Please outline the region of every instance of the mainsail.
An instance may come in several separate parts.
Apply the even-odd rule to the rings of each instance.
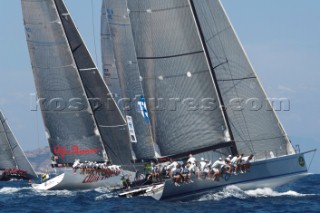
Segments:
[[[226,124],[219,103],[214,85],[207,62],[203,47],[199,38],[196,24],[194,21],[188,0],[131,0],[127,2],[132,27],[132,31],[143,87],[147,101],[148,108],[154,115],[150,116],[151,124],[155,129],[155,139],[160,148],[161,154],[167,156],[178,155],[184,153],[191,153],[197,150],[207,151],[211,149],[232,146],[225,138]],[[149,101],[156,98],[155,102]]]
[[[103,161],[107,160],[106,150],[110,161],[114,164],[129,165],[131,158],[131,150],[129,144],[127,128],[125,121],[101,77],[66,8],[62,0],[42,0],[38,1],[28,0],[22,0],[22,5],[27,39],[36,86],[49,143],[52,153],[58,157],[57,163],[70,163],[77,159],[81,161]]]
[[[203,33],[206,45],[208,49],[214,72],[216,76],[223,100],[226,106],[228,118],[230,122],[233,135],[239,152],[247,155],[254,154],[256,159],[263,159],[271,152],[278,156],[295,153],[274,111],[271,106],[263,89],[241,45],[229,20],[219,0],[209,0],[197,1],[191,0],[194,5],[196,14],[202,14],[198,16],[201,30]]]
[[[108,88],[103,80],[79,34],[65,6],[61,0],[56,0],[56,5],[66,33],[79,73],[88,98],[91,99],[91,107],[93,111],[95,120],[96,120],[105,148],[112,163],[120,165],[129,165],[131,161],[131,150],[129,141],[128,130],[125,118],[122,115],[117,105],[112,97]]]
[[[271,152],[278,156],[294,153],[292,146],[277,117],[231,25],[219,0],[194,1],[190,0],[166,0],[162,1],[148,0],[113,1],[109,0],[106,9],[109,14],[110,32],[116,41],[113,41],[114,48],[121,54],[114,53],[118,66],[123,73],[123,66],[130,61],[126,55],[131,39],[131,33],[127,30],[131,28],[135,47],[130,46],[130,51],[135,49],[138,61],[138,69],[147,103],[154,137],[163,155],[172,155],[189,152],[223,143],[230,134],[231,144],[235,141],[236,147],[232,148],[233,153],[254,154],[257,159],[263,159]],[[213,101],[216,110],[203,110],[203,100]],[[127,7],[131,19],[127,19],[126,12]],[[133,75],[138,76],[133,72],[127,72]],[[225,105],[220,108],[219,103]],[[120,83],[121,89],[125,87]],[[149,99],[157,99],[153,102]],[[125,51],[120,52],[121,48]]]
[[[2,113],[1,111],[0,114],[0,146],[1,144],[0,153],[0,169],[19,169],[27,171],[28,175],[29,175],[33,178],[37,178],[37,176],[29,161],[27,159],[24,153],[16,139],[13,134],[8,124],[6,119]]]
[[[133,40],[130,20],[127,8],[127,0],[103,0],[102,8],[101,27],[102,56],[105,78],[108,85],[113,94],[117,94],[124,99],[126,103],[130,108],[124,111],[125,114],[131,116],[137,141],[131,144],[138,159],[152,159],[159,156],[159,152],[152,136],[150,124],[147,113],[147,107],[143,108],[144,104],[141,100],[143,99],[144,93],[140,79],[140,73],[137,61]],[[119,90],[117,84],[121,89],[121,91]]]

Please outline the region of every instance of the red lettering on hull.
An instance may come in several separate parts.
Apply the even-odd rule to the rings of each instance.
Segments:
[[[82,182],[83,183],[91,183],[96,182],[107,179],[114,176],[118,176],[120,173],[120,171],[113,171],[110,169],[104,169],[102,173],[100,173],[104,175],[98,175],[90,174],[86,176]]]
[[[57,154],[60,158],[64,158],[66,154],[67,155],[82,155],[95,154],[99,151],[98,150],[97,148],[87,149],[80,149],[77,144],[76,146],[75,144],[71,146],[71,149],[67,149],[67,147],[63,146],[55,146],[53,151],[56,156]]]

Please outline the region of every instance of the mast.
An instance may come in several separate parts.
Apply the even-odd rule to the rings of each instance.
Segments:
[[[230,123],[228,119],[226,109],[217,80],[215,73],[215,68],[212,63],[209,56],[209,52],[206,44],[205,39],[199,20],[194,4],[193,0],[189,0],[190,8],[194,18],[196,26],[197,27],[201,43],[203,47],[205,57],[208,64],[209,68],[212,78],[216,92],[218,96],[218,99],[225,123],[230,136],[231,142],[231,151],[233,155],[237,155],[238,153],[233,134],[231,128]]]

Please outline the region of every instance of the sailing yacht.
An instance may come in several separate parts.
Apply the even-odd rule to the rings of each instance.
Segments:
[[[171,158],[175,160],[186,160],[189,154],[193,154],[198,159],[205,158],[212,162],[220,158],[242,154],[246,156],[255,155],[249,173],[223,176],[219,181],[192,177],[193,182],[176,186],[172,180],[165,180],[161,184],[143,187],[124,192],[119,196],[130,197],[135,195],[150,196],[156,199],[175,199],[186,196],[191,196],[233,184],[243,189],[249,189],[261,187],[276,187],[298,179],[306,175],[308,171],[304,155],[315,150],[303,153],[299,153],[295,151],[272,106],[230,22],[222,5],[219,0],[128,0],[103,0],[102,9],[102,50],[105,79],[112,93],[131,100],[131,102],[137,101],[136,97],[143,97],[146,103],[149,120],[143,120],[138,111],[130,110],[122,113],[130,116],[135,130],[136,141],[131,141],[137,161],[146,162],[151,160],[161,162]]]
[[[31,62],[37,94],[47,137],[52,155],[52,166],[63,173],[40,184],[33,184],[34,188],[42,190],[69,189],[89,189],[104,186],[113,188],[122,187],[121,176],[133,176],[135,170],[131,164],[132,154],[126,122],[103,80],[66,7],[62,0],[21,0],[26,36]]]
[[[8,124],[6,119],[0,110],[0,142],[1,146],[0,151],[0,181],[7,181],[12,179],[35,180],[38,178],[32,166],[26,157],[18,142],[12,132]]]

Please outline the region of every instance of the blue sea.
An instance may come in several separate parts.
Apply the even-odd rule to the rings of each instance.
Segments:
[[[217,212],[269,212],[320,212],[320,174],[311,174],[298,181],[279,188],[275,190],[268,188],[259,188],[252,190],[243,191],[235,186],[229,186],[218,191],[214,192],[209,192],[201,196],[193,198],[187,201],[178,201],[173,202],[165,201],[156,201],[150,198],[143,197],[127,198],[118,198],[116,194],[104,188],[82,191],[47,191],[39,192],[34,190],[29,183],[21,181],[0,182],[0,212],[37,212],[41,213],[46,212],[109,212],[116,213],[120,212],[155,213],[159,212],[164,213],[170,212],[181,213],[190,212],[194,213],[199,212],[206,212],[210,213]]]

